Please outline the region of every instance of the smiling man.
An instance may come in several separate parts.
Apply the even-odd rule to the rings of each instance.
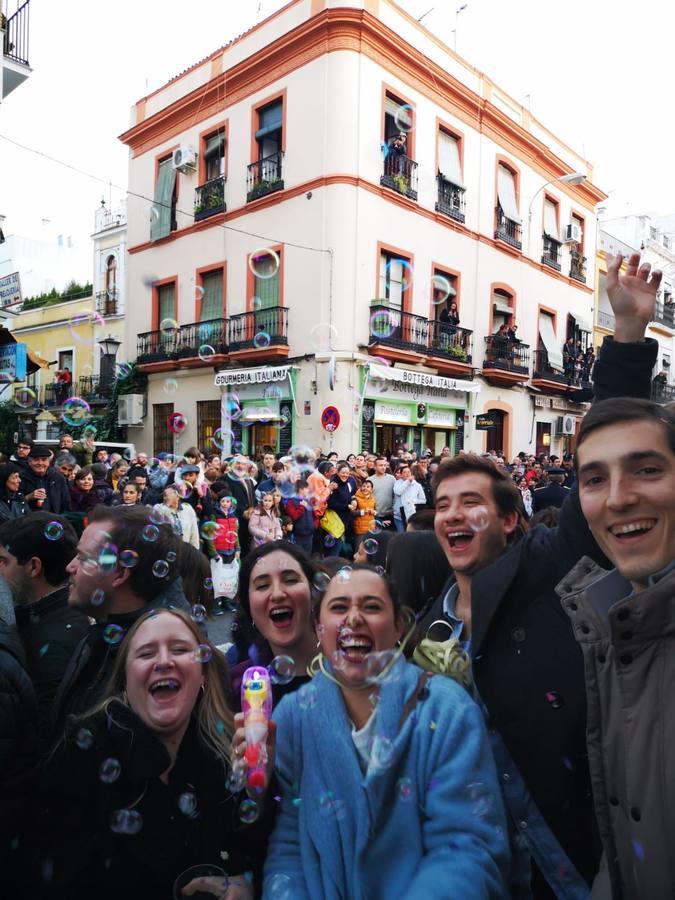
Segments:
[[[675,829],[675,773],[669,755],[675,728],[672,693],[675,676],[675,412],[648,401],[620,399],[599,403],[584,420],[577,445],[578,482],[582,508],[595,539],[616,568],[608,573],[584,558],[558,587],[584,657],[588,703],[588,749],[595,805],[607,863],[599,877],[593,896],[668,898],[675,897],[675,872],[672,865],[672,840]]]
[[[584,555],[604,564],[606,547],[595,542],[580,508],[578,490],[572,490],[562,506],[558,528],[535,527],[523,535],[520,525],[521,497],[510,476],[484,457],[467,454],[442,462],[433,478],[436,506],[435,533],[455,574],[420,625],[431,641],[458,640],[470,654],[474,682],[487,715],[493,747],[506,802],[520,839],[513,846],[527,851],[514,853],[513,887],[530,888],[535,898],[587,897],[599,865],[601,848],[597,837],[586,748],[586,700],[583,659],[555,592],[556,585]],[[646,327],[651,319],[660,277],[634,255],[628,262],[625,275],[620,275],[622,257],[609,258],[607,291],[616,319],[615,337],[606,339],[593,373],[596,400],[619,396],[649,397],[652,370],[657,354],[656,342],[643,339]]]

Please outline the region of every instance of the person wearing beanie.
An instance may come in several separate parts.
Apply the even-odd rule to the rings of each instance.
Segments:
[[[33,445],[28,456],[28,469],[22,475],[22,487],[25,498],[31,510],[41,509],[49,512],[62,513],[70,510],[70,496],[66,480],[61,474],[50,467],[51,451],[44,445]]]
[[[28,512],[28,508],[21,490],[21,481],[22,471],[20,467],[13,463],[0,464],[0,523],[25,516]]]

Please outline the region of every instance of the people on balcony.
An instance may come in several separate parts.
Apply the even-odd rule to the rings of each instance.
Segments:
[[[451,335],[455,334],[460,321],[457,303],[453,301],[448,300],[445,307],[444,307],[439,316],[439,321],[443,323],[445,327],[441,331]]]

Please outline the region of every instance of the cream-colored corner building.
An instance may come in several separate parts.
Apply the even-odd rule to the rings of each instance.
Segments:
[[[135,104],[130,128],[121,137],[130,151],[127,343],[149,378],[147,415],[134,434],[135,445],[156,453],[197,443],[205,449],[234,444],[253,454],[269,443],[280,453],[298,443],[335,450],[462,447],[559,452],[569,446],[583,407],[577,403],[583,373],[565,373],[561,349],[569,335],[585,344],[592,336],[593,270],[586,272],[586,258],[595,259],[595,205],[605,196],[593,183],[591,166],[489,79],[471,67],[390,0],[297,0]],[[450,327],[440,318],[447,301],[457,302],[460,322]],[[501,324],[517,325],[518,340],[507,343],[494,336]],[[188,424],[178,439],[166,422],[178,412]],[[476,415],[491,413],[492,429],[476,430]]]

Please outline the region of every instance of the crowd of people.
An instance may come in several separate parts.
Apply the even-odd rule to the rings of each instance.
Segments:
[[[648,400],[657,346],[644,338],[660,278],[632,256],[622,276],[618,256],[608,265],[608,293],[616,318],[615,336],[605,340],[593,371],[595,400],[582,423],[573,456],[439,453],[398,448],[386,454],[338,454],[297,446],[283,457],[267,447],[258,460],[191,447],[179,456],[109,455],[92,438],[63,433],[55,451],[23,439],[0,465],[0,892],[7,898],[217,897],[226,900],[337,900],[341,898],[673,898],[675,884],[670,858],[675,788],[667,756],[673,721],[667,693],[673,674],[675,555],[675,411]],[[263,773],[248,779],[252,742],[241,697],[251,666],[270,676],[274,716],[261,736]],[[230,641],[212,641],[224,614],[231,616]]]

